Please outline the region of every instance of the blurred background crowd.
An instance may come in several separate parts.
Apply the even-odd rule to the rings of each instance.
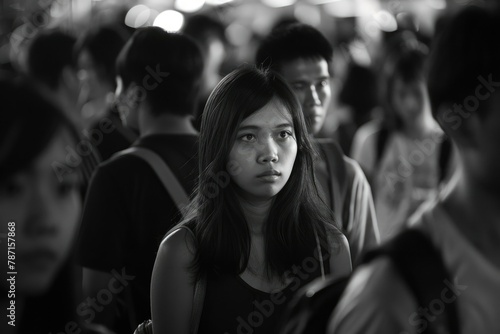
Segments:
[[[369,120],[380,116],[377,82],[387,48],[385,43],[391,35],[404,30],[410,31],[423,43],[430,43],[434,33],[436,20],[445,13],[472,2],[468,0],[209,0],[98,0],[15,0],[1,0],[0,5],[0,68],[29,71],[30,65],[28,50],[33,39],[39,31],[55,28],[67,36],[66,42],[60,41],[54,47],[61,51],[49,50],[37,55],[38,61],[43,62],[43,56],[52,59],[50,66],[70,65],[74,73],[74,82],[67,82],[68,89],[72,89],[72,101],[63,102],[71,105],[75,115],[87,127],[104,112],[106,104],[111,103],[115,86],[113,75],[112,56],[118,52],[120,45],[110,31],[101,33],[100,37],[95,36],[100,29],[112,29],[124,41],[136,28],[154,25],[169,31],[183,31],[194,36],[202,43],[207,59],[205,73],[205,96],[213,88],[220,78],[242,63],[253,63],[257,45],[273,28],[290,21],[298,21],[311,25],[321,31],[334,46],[334,98],[330,106],[328,115],[320,136],[329,137],[333,132],[339,131],[341,147],[349,154],[353,136],[357,128]],[[75,43],[74,39],[80,39],[71,63],[65,57],[62,44]]]
[[[494,0],[138,0],[0,0],[0,78],[5,79],[21,73],[30,85],[0,87],[9,110],[20,109],[19,114],[4,113],[5,122],[0,128],[0,182],[0,203],[7,209],[14,207],[9,201],[20,193],[18,183],[33,187],[29,179],[15,178],[28,166],[51,166],[44,172],[55,172],[59,180],[56,197],[60,199],[69,193],[77,198],[68,210],[73,216],[64,218],[73,222],[66,235],[78,234],[83,215],[84,226],[97,225],[73,246],[63,234],[58,240],[65,248],[62,253],[79,252],[79,264],[94,270],[78,276],[77,283],[83,278],[83,300],[102,291],[98,283],[90,290],[85,280],[106,284],[121,277],[126,287],[126,274],[83,263],[112,257],[111,250],[124,257],[128,247],[110,242],[110,253],[94,251],[92,261],[85,258],[103,227],[95,222],[115,219],[120,224],[119,210],[143,214],[137,225],[143,226],[165,207],[147,190],[135,193],[130,205],[109,205],[116,198],[133,192],[122,191],[120,181],[113,187],[106,183],[114,177],[139,188],[142,181],[134,179],[138,167],[129,163],[131,174],[120,174],[123,168],[109,169],[117,161],[109,158],[133,144],[166,147],[166,142],[148,142],[162,124],[170,135],[188,135],[185,147],[194,143],[196,132],[184,122],[188,116],[193,128],[198,130],[205,103],[220,80],[242,64],[256,64],[259,49],[270,35],[299,23],[319,31],[333,48],[333,57],[323,59],[315,53],[312,62],[329,64],[324,77],[305,88],[307,97],[299,97],[304,113],[309,96],[317,106],[328,110],[318,129],[308,129],[313,137],[333,140],[344,152],[340,159],[357,173],[349,188],[341,219],[363,225],[357,255],[347,232],[354,268],[357,264],[354,258],[368,248],[392,237],[423,202],[434,198],[450,179],[458,163],[456,149],[433,117],[425,80],[427,56],[433,48],[434,38],[454,13],[470,4],[496,3]],[[171,51],[155,45],[143,48],[138,29],[152,26],[189,36],[197,43],[203,59],[203,66],[190,58],[179,62],[186,76],[176,74],[175,83],[153,92],[170,74],[158,67],[141,64],[175,63]],[[170,118],[152,109],[176,109],[168,104],[177,99],[162,101],[160,94],[173,94],[177,90],[193,90],[192,102],[195,115],[175,115]],[[74,180],[68,185],[60,180],[75,166],[83,173],[82,184]],[[154,258],[150,256],[149,262],[136,258],[137,272],[150,271]],[[147,107],[140,107],[142,97],[128,91],[136,87],[149,92]],[[348,179],[343,173],[327,170],[328,163],[323,161],[326,180],[333,182],[334,177]],[[196,167],[187,148],[177,167]],[[62,204],[31,206],[33,217],[43,216],[34,209],[51,207],[58,211]],[[137,232],[137,238],[150,244],[153,254],[159,243]],[[38,155],[44,147],[54,148],[54,156]],[[179,219],[177,208],[172,205],[167,217]],[[197,68],[201,71],[199,92],[190,86],[196,86]],[[38,286],[37,275],[33,276],[24,286]],[[32,111],[38,107],[48,113],[47,119]],[[12,219],[0,210],[1,224]],[[497,83],[490,78],[490,82],[480,81],[486,89]],[[136,109],[149,118],[141,124]],[[166,231],[163,226],[154,236],[161,239]],[[109,234],[115,234],[121,225],[109,227]],[[289,82],[296,93],[301,89],[295,82]],[[149,293],[143,292],[145,305],[149,305]],[[52,110],[54,106],[65,114],[63,118]],[[46,315],[42,313],[29,315],[38,320]],[[45,300],[38,300],[36,305],[51,305]],[[20,161],[18,166],[7,167],[11,161]],[[64,160],[66,165],[53,165],[56,160]],[[106,198],[106,188],[116,192]],[[179,129],[175,129],[171,120],[178,120]],[[35,157],[47,159],[37,165]],[[151,30],[161,40],[160,30]],[[180,150],[171,140],[172,151]],[[150,277],[146,277],[144,286],[149,287]],[[135,328],[139,321],[131,321],[130,327]],[[106,206],[109,214],[108,220],[103,213]],[[94,188],[88,188],[92,175]],[[33,144],[40,138],[40,148]],[[157,183],[158,192],[165,190]],[[33,235],[46,231],[40,228]],[[187,92],[184,100],[191,100]]]

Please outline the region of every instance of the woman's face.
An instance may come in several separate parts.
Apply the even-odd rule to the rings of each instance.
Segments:
[[[237,136],[229,155],[229,162],[234,168],[235,173],[231,173],[231,178],[236,185],[240,195],[249,200],[267,200],[278,194],[285,185],[291,174],[297,153],[297,145],[292,117],[287,109],[277,100],[273,99],[263,107],[242,121],[237,131]]]
[[[74,141],[69,140],[70,136],[64,131],[60,131],[45,149],[27,169],[18,171],[0,186],[0,242],[2,267],[3,272],[17,272],[15,285],[17,294],[30,295],[40,294],[47,290],[61,265],[67,257],[72,244],[80,214],[81,206],[79,186],[80,182],[78,174],[74,171],[63,176],[58,176],[53,168],[53,163],[58,162],[64,164],[67,153],[64,147],[74,145]],[[4,280],[1,284],[9,289],[11,285]]]
[[[422,115],[427,99],[427,95],[424,83],[419,81],[409,83],[404,81],[400,78],[396,77],[393,85],[392,102],[395,110],[405,123],[405,124],[409,124]]]

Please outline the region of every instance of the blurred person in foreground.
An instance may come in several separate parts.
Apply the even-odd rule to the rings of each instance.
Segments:
[[[454,304],[458,313],[458,327],[463,334],[500,332],[498,313],[500,306],[500,288],[498,282],[500,274],[500,179],[498,171],[500,167],[500,157],[498,146],[500,139],[500,61],[500,47],[496,42],[500,37],[500,11],[484,7],[470,6],[462,10],[443,27],[432,49],[427,82],[433,115],[458,149],[459,168],[448,186],[436,200],[424,206],[408,221],[409,227],[424,232],[441,255],[445,267],[452,281],[443,283],[443,288],[430,305],[418,305],[414,295],[398,274],[389,259],[382,257],[365,266],[359,267],[332,317],[328,333],[421,333],[430,326],[437,315],[447,311]]]
[[[76,146],[79,140],[78,132],[70,120],[26,81],[0,79],[0,94],[3,105],[0,115],[0,255],[2,272],[0,304],[3,316],[0,325],[0,332],[4,334],[23,333],[59,333],[63,332],[102,333],[107,331],[92,331],[79,320],[76,310],[82,299],[73,261],[74,240],[78,229],[82,204],[80,189],[82,179],[81,168],[75,167],[71,173],[59,174],[56,165],[65,163],[68,156],[66,148]]]

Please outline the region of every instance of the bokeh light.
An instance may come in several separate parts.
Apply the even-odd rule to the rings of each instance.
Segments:
[[[148,21],[151,15],[151,11],[147,6],[143,5],[137,5],[133,7],[127,12],[125,19],[125,24],[130,27],[134,28],[138,28],[144,26]]]
[[[205,2],[205,0],[176,0],[175,3],[175,9],[188,13],[190,13],[195,12],[199,10],[204,6]]]
[[[183,14],[177,11],[173,10],[167,10],[160,13],[153,22],[153,26],[158,26],[169,32],[175,32],[179,31],[182,27],[184,23],[184,18]]]

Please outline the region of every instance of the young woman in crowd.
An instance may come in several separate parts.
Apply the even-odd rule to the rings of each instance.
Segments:
[[[241,67],[224,78],[213,91],[204,110],[201,127],[199,150],[200,173],[197,190],[183,222],[169,233],[160,246],[153,272],[151,291],[153,327],[155,333],[190,333],[190,323],[196,282],[202,281],[206,288],[198,333],[235,333],[239,331],[258,333],[273,333],[281,311],[293,293],[301,286],[325,274],[341,276],[351,273],[351,262],[347,239],[332,225],[333,215],[325,216],[326,210],[314,185],[313,164],[315,157],[299,102],[290,88],[280,76],[269,71],[248,67]]]

